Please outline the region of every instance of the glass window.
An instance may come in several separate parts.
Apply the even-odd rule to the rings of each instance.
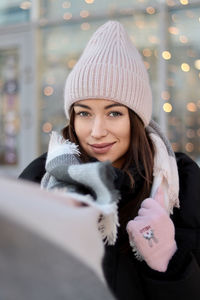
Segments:
[[[17,23],[23,23],[28,21],[30,17],[30,13],[32,2],[32,1],[12,0],[6,1],[8,0],[1,0],[0,3],[0,25],[14,24]]]
[[[169,136],[175,151],[182,151],[189,154],[193,158],[200,162],[200,45],[199,41],[200,31],[200,4],[198,7],[194,7],[171,10],[169,16],[169,25],[168,29],[169,35],[169,48],[171,52],[171,58],[168,62],[168,74],[167,83],[168,89],[164,101],[169,104],[169,114],[168,116]]]
[[[149,7],[150,10],[151,5],[154,5],[163,0],[125,0],[121,1],[117,0],[73,0],[66,0],[68,1],[62,0],[40,0],[40,17],[48,20],[61,18],[65,20],[69,20],[73,18],[80,18],[87,19],[87,17],[93,17],[97,15],[102,18],[108,18],[116,17],[116,14],[126,14],[132,15],[136,11],[144,7]]]
[[[18,100],[19,96],[18,83],[18,74],[19,70],[18,57],[18,49],[11,48],[9,49],[0,50],[0,165],[16,165],[18,162],[18,143],[19,121],[19,105]]]

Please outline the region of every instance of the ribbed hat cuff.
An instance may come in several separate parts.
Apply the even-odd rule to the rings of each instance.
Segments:
[[[145,126],[149,124],[151,116],[152,97],[149,82],[144,70],[143,76],[136,76],[133,71],[125,68],[116,68],[118,66],[102,64],[90,64],[86,65],[83,65],[79,68],[75,68],[69,75],[66,82],[65,91],[65,108],[66,116],[69,117],[68,112],[72,104],[78,101],[86,99],[106,99],[118,102],[128,107],[137,113],[143,121]],[[146,107],[143,106],[145,102]]]

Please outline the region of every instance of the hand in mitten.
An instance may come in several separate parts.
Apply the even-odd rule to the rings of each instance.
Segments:
[[[129,240],[134,249],[139,252],[139,253],[149,266],[153,269],[161,272],[165,272],[167,268],[169,261],[176,251],[177,249],[176,243],[174,238],[175,234],[174,225],[167,213],[162,204],[164,200],[164,195],[162,189],[158,188],[155,199],[151,198],[147,198],[142,202],[141,207],[138,212],[138,216],[132,220],[128,222],[127,227],[127,231],[129,235]]]

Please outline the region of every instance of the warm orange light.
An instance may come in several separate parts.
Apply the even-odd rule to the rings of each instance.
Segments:
[[[168,113],[172,111],[172,109],[173,109],[171,104],[167,102],[167,104],[166,102],[163,106],[163,110]]]
[[[189,64],[186,63],[182,63],[181,66],[182,71],[187,72],[191,71],[190,70],[190,68]]]
[[[47,122],[43,124],[42,128],[43,132],[48,133],[52,131],[52,124],[48,122]]]
[[[188,105],[186,106],[188,111],[192,112],[196,112],[197,111],[197,107],[195,103],[194,102],[190,102],[186,104]]]
[[[80,12],[80,16],[83,18],[87,18],[89,15],[89,11],[85,10],[83,10]]]
[[[172,59],[171,58],[171,53],[168,51],[163,51],[162,53],[162,57],[166,60]]]
[[[82,23],[81,25],[81,29],[85,31],[90,29],[90,24],[88,23]]]
[[[86,0],[84,1],[88,4],[93,4],[94,2],[94,0]]]
[[[143,55],[146,57],[150,57],[152,55],[152,51],[148,48],[144,48],[146,49],[143,49]]]
[[[196,69],[200,70],[200,59],[196,60],[194,64]]]
[[[186,151],[189,152],[193,152],[194,148],[194,144],[190,143],[187,143],[185,146]]]
[[[44,88],[44,95],[47,96],[51,96],[53,94],[54,90],[51,86],[48,86]]]
[[[68,12],[63,15],[63,19],[68,20],[70,20],[72,18],[72,14]]]
[[[168,28],[169,33],[176,35],[180,34],[179,33],[179,29],[176,27],[174,27],[172,26]]]
[[[146,10],[146,12],[149,14],[154,14],[155,12],[155,8],[154,8],[150,6],[151,7],[147,7]]]
[[[182,5],[188,5],[189,3],[189,1],[187,0],[179,0]]]
[[[172,7],[176,5],[175,4],[174,0],[166,0],[167,4],[167,5]]]
[[[30,9],[32,4],[30,1],[23,1],[22,3],[21,1],[20,7],[21,9],[26,10]]]

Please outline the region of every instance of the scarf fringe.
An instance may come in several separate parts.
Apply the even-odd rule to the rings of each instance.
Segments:
[[[100,215],[100,217],[98,221],[98,228],[101,234],[102,239],[104,243],[104,244],[113,245],[115,244],[117,237],[117,227],[119,226],[118,215],[117,209],[118,211],[117,204],[115,203],[109,204],[110,208],[109,206],[110,213],[108,214],[105,213]],[[104,210],[103,206],[102,209],[103,210]]]
[[[61,135],[54,131],[52,131],[52,132],[50,135],[50,140],[48,150],[47,159],[46,164],[51,160],[58,156],[63,154],[72,155],[80,155],[80,152],[77,145],[76,144],[64,139]]]
[[[154,179],[151,196],[153,197],[154,196],[157,189],[162,182],[165,182],[166,186],[164,186],[164,190],[166,195],[166,209],[169,214],[173,214],[173,208],[175,207],[179,207],[179,182],[177,166],[176,162],[175,157],[171,156],[170,157],[166,147],[166,146],[161,138],[157,135],[153,133],[149,134],[151,138],[155,148],[154,165],[153,173]]]
[[[69,193],[67,188],[63,188],[61,189],[57,189],[57,191],[61,192],[65,197],[68,196],[79,202],[95,208],[100,212],[100,214],[98,222],[98,228],[100,232],[104,244],[113,245],[115,244],[117,237],[117,227],[119,226],[118,213],[118,208],[117,204],[118,200],[117,198],[116,201],[109,204],[99,204],[95,202],[91,195],[83,195],[76,193],[70,192]]]

